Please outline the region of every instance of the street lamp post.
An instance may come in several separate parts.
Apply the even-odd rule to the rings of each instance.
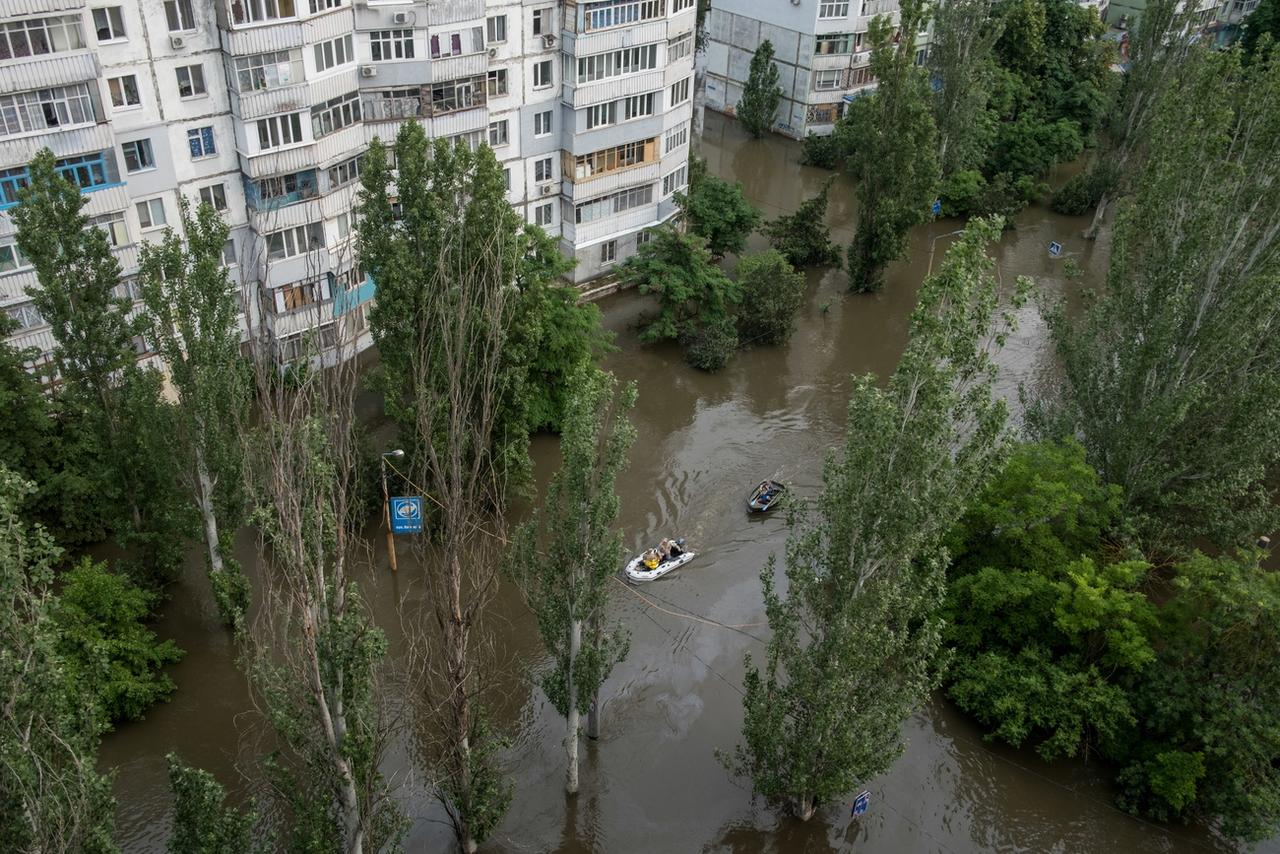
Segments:
[[[963,233],[964,229],[959,229],[954,231],[932,237],[928,269],[926,275],[931,275],[933,260],[937,241],[943,238],[958,235]]]
[[[397,459],[404,458],[404,452],[401,448],[381,454],[380,458],[382,489],[384,496],[384,522],[386,526],[386,532],[390,564],[393,572],[398,572],[396,549],[391,525],[387,479],[386,462],[388,458]]]

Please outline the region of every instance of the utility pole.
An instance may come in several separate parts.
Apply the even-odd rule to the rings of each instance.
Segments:
[[[393,572],[398,572],[396,549],[390,516],[386,463],[388,458],[399,460],[404,457],[404,451],[399,449],[380,454],[382,489],[384,497],[384,523],[386,527],[386,533],[390,565]]]

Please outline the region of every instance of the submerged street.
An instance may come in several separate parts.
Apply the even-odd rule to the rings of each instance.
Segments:
[[[841,438],[851,373],[891,371],[901,352],[917,286],[961,223],[941,220],[914,231],[907,260],[892,267],[880,294],[849,296],[840,271],[810,272],[807,300],[791,340],[783,347],[746,349],[715,375],[686,367],[675,345],[642,346],[633,328],[650,301],[634,292],[617,293],[600,303],[618,349],[603,366],[639,386],[631,464],[620,484],[620,525],[632,554],[665,536],[685,538],[698,558],[652,585],[615,591],[614,611],[631,635],[631,652],[606,685],[601,739],[583,744],[582,793],[573,801],[563,796],[563,723],[524,675],[541,662],[534,622],[513,589],[504,589],[494,605],[498,655],[490,704],[515,740],[505,756],[517,788],[511,810],[483,851],[863,852],[1224,852],[1238,850],[1203,827],[1160,827],[1115,809],[1105,776],[1083,762],[1042,763],[1032,753],[983,743],[979,729],[939,696],[907,724],[908,751],[885,777],[869,781],[870,810],[858,820],[850,818],[850,802],[826,804],[808,824],[783,819],[724,769],[715,751],[732,752],[740,732],[743,655],[763,655],[764,619],[758,572],[772,554],[780,557],[787,535],[783,515],[747,515],[743,502],[760,479],[776,475],[800,496],[817,492],[824,453]],[[164,851],[172,802],[163,757],[172,750],[245,795],[235,768],[238,756],[258,755],[252,705],[228,635],[220,625],[195,554],[156,628],[188,652],[171,671],[178,688],[171,702],[153,707],[142,722],[122,725],[102,743],[101,765],[116,769],[119,841],[127,851]],[[752,142],[735,123],[709,111],[700,150],[712,174],[743,183],[747,198],[769,218],[791,211],[819,190],[831,173],[799,165],[799,145],[775,136]],[[1037,204],[1021,213],[996,250],[1001,278],[1031,275],[1044,296],[1075,298],[1081,288],[1100,284],[1108,236],[1091,245],[1078,236],[1087,219],[1062,217]],[[378,623],[392,639],[392,663],[404,660],[400,618],[421,602],[420,569],[407,548],[400,551],[398,576],[390,573],[380,527],[369,527],[374,565],[360,582]],[[437,806],[426,799],[412,736],[405,737],[387,770],[414,821],[405,850],[449,850],[453,836]],[[1002,353],[1000,389],[1012,404],[1043,358],[1044,327],[1033,304],[1024,310],[1018,333]],[[829,217],[837,244],[848,245],[855,224],[851,186],[842,175],[832,189]],[[532,448],[541,485],[558,463],[555,439],[539,435]],[[239,555],[254,576],[253,543],[243,534]],[[1064,258],[1049,258],[1049,241],[1063,243]],[[1077,282],[1064,275],[1068,260],[1083,271]],[[1255,849],[1274,854],[1280,846],[1272,841]]]

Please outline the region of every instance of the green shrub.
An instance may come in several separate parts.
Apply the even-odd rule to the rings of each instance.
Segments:
[[[733,323],[728,317],[705,326],[686,328],[681,334],[679,340],[687,363],[696,368],[710,372],[717,371],[725,365],[738,346],[738,335]]]
[[[773,249],[759,254],[742,258],[736,273],[742,289],[742,298],[737,316],[738,330],[744,342],[768,344],[784,343],[793,331],[795,316],[804,299],[805,281],[803,274],[796,271],[782,254]]]

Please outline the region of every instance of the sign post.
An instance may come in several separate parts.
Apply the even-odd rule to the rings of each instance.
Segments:
[[[852,808],[851,815],[856,818],[866,813],[869,808],[870,798],[870,791],[864,790],[855,798]]]
[[[393,525],[387,481],[386,467],[388,458],[395,459],[400,459],[404,457],[404,451],[400,448],[380,455],[380,460],[382,487],[384,498],[384,521],[387,531],[387,540],[390,565],[394,573],[398,571],[397,560],[393,531]]]
[[[942,205],[940,199],[936,199],[932,202],[931,209],[932,214],[935,218],[940,215],[942,211]]]
[[[396,534],[410,534],[421,533],[423,529],[422,500],[419,496],[399,497],[390,498],[391,531]]]
[[[1061,256],[1063,248],[1061,244],[1055,241],[1049,243],[1048,249],[1050,257],[1057,258]]]

